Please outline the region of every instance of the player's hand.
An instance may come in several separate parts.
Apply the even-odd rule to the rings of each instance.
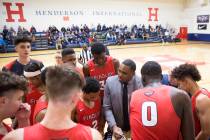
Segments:
[[[31,112],[31,108],[29,104],[25,103],[22,103],[19,108],[20,109],[16,112],[15,116],[17,120],[17,121],[28,120],[30,116]]]
[[[116,139],[119,140],[123,137],[123,133],[122,129],[118,127],[115,125],[113,128],[113,134]]]

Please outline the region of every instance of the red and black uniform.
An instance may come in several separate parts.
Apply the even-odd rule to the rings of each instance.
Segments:
[[[47,128],[41,124],[40,123],[36,124],[36,125],[24,128],[24,140],[90,140],[94,139],[92,137],[91,128],[89,127],[78,124],[74,127],[69,129],[61,130],[55,130]],[[36,133],[33,133],[34,132]]]
[[[96,100],[94,103],[94,107],[92,108],[87,107],[84,102],[80,99],[77,104],[76,109],[77,118],[77,122],[84,125],[89,126],[96,129],[99,129],[99,125],[101,116],[101,104],[100,99]]]
[[[102,88],[101,89],[101,93],[103,97],[104,91],[104,86],[107,78],[111,76],[114,76],[116,74],[114,65],[113,60],[114,59],[110,56],[106,56],[106,61],[104,66],[102,67],[100,67],[96,66],[93,60],[93,59],[89,61],[88,62],[89,69],[90,75],[90,77],[92,77],[96,79],[100,82]]]
[[[2,71],[9,71],[21,76],[23,75],[25,65],[24,65],[20,63],[16,60],[13,61],[9,63],[3,67]],[[39,61],[32,59],[31,58],[29,63],[36,62],[37,62],[41,63],[42,67],[44,67],[43,63]]]
[[[8,133],[13,130],[12,129],[12,128],[7,125],[4,123],[2,123],[3,125],[6,129]],[[2,140],[2,139],[5,135],[0,134],[0,140]]]
[[[192,103],[192,109],[194,118],[195,130],[195,136],[197,136],[201,130],[200,122],[198,116],[197,117],[196,106],[196,98],[201,94],[205,95],[210,98],[210,93],[205,89],[202,89],[198,90],[194,96],[193,95],[191,99]]]
[[[153,88],[145,88],[137,91],[133,93],[130,105],[130,119],[132,138],[134,140],[180,140],[180,133],[181,120],[180,118],[175,111],[170,97],[171,87],[167,86],[159,86],[161,87]]]
[[[43,111],[41,110],[47,109],[48,105],[48,102],[46,101],[42,101],[38,100],[35,106],[33,116],[33,124],[34,124],[38,123],[36,121],[36,117],[40,111]]]
[[[29,90],[30,88],[29,92],[26,96],[26,102],[31,106],[31,110],[30,123],[32,126],[33,122],[33,118],[34,110],[36,103],[43,94],[41,93],[39,89],[38,89],[34,86],[31,84],[29,84]]]

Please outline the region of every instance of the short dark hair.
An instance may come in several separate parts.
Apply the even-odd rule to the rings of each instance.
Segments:
[[[91,53],[94,54],[98,55],[106,52],[104,44],[100,43],[96,42],[98,43],[94,43],[91,47]]]
[[[64,56],[75,54],[75,52],[73,48],[66,48],[64,49],[63,49],[61,53],[62,57],[66,57]]]
[[[173,69],[171,75],[175,78],[179,80],[181,80],[187,77],[189,77],[193,79],[195,81],[199,81],[201,80],[201,76],[196,66],[192,64],[186,64],[188,63],[184,64],[183,64]]]
[[[121,63],[127,66],[133,71],[135,72],[136,70],[136,64],[133,60],[129,59],[127,59],[125,60]]]
[[[47,92],[49,96],[49,98],[53,99],[61,97],[65,95],[68,95],[70,90],[74,88],[80,88],[80,90],[83,86],[83,83],[79,75],[75,70],[63,67],[53,66],[49,67],[48,66],[46,73],[46,86]]]
[[[157,79],[161,78],[162,72],[162,70],[160,64],[156,63],[158,62],[153,61],[149,61],[147,62],[142,66],[141,70],[141,74],[142,76],[146,76],[152,78]]]
[[[92,93],[96,93],[96,92],[100,91],[100,85],[99,81],[93,78],[88,77],[84,80],[86,81],[84,88],[83,86],[83,92],[86,94]]]
[[[34,61],[29,63],[24,67],[24,71],[29,72],[34,72],[40,70],[40,72],[43,67],[44,67],[42,63],[37,61]]]
[[[47,67],[41,71],[41,79],[43,84],[46,85],[46,75],[48,67]]]
[[[5,96],[7,91],[14,90],[21,90],[26,93],[27,91],[28,84],[27,83],[26,79],[23,77],[21,77],[10,72],[0,72],[0,96]]]
[[[20,43],[27,43],[25,42],[31,43],[32,41],[31,37],[27,36],[17,36],[14,41],[14,45],[16,46]]]

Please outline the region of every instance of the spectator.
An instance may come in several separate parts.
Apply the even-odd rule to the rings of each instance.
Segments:
[[[2,52],[6,52],[6,44],[4,40],[3,41],[3,37],[4,36],[0,35],[0,50],[2,50]]]
[[[6,40],[6,37],[9,31],[7,28],[6,24],[3,29],[3,39]]]
[[[56,48],[57,50],[62,49],[62,37],[58,37],[58,39],[56,41]]]
[[[136,63],[129,59],[125,59],[127,60],[123,61],[119,68],[118,75],[110,77],[107,79],[105,87],[105,93],[103,101],[103,106],[105,113],[105,117],[109,127],[113,133],[113,135],[116,139],[120,139],[123,135],[127,138],[130,138],[130,134],[129,115],[129,110],[128,110],[132,92],[142,87],[141,78],[135,74],[136,68]]]
[[[63,63],[62,58],[61,51],[57,51],[55,54],[55,61],[57,66],[64,64]]]
[[[31,35],[32,34],[35,34],[37,32],[35,27],[33,25],[30,30]]]

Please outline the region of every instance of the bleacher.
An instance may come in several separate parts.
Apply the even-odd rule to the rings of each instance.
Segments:
[[[50,36],[49,33],[50,32],[37,32],[32,35],[32,50],[43,50],[56,49],[56,38],[60,37],[59,36],[58,34],[53,34],[57,37]],[[162,38],[159,36],[157,32],[149,32],[149,29],[146,29],[145,32],[148,36],[145,38],[137,38],[139,37],[133,38],[126,38],[123,40],[123,44],[136,44],[151,43],[155,43],[162,42]],[[94,34],[94,40],[98,42],[101,42],[108,46],[111,45],[117,45],[119,40],[115,39],[107,39],[106,36],[109,30],[107,31],[99,31],[101,32],[93,31],[92,31],[88,33]],[[70,47],[72,48],[76,48],[81,47],[80,44],[81,43],[88,42],[88,38],[85,38],[85,39],[75,42],[63,41],[62,46],[63,46],[62,48]],[[14,52],[15,50],[15,46],[8,42],[6,42],[6,46],[4,50],[0,48],[0,52]],[[166,30],[166,29],[162,29],[164,33]],[[49,40],[50,37],[54,38],[51,40]],[[82,41],[84,42],[81,42]]]

